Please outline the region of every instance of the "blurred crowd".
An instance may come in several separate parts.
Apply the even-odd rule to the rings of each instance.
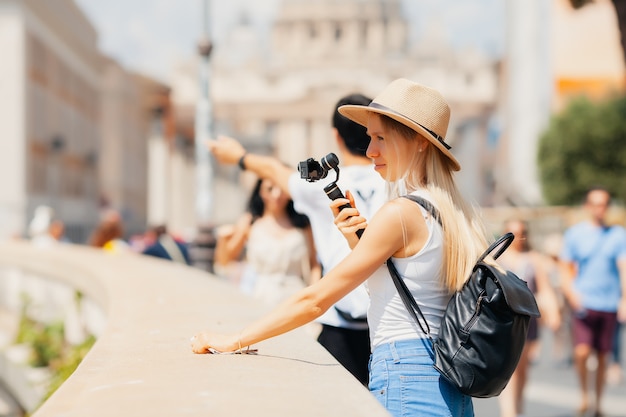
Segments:
[[[117,210],[111,209],[103,210],[100,214],[98,223],[91,232],[86,242],[73,242],[65,235],[65,224],[55,213],[51,207],[42,204],[35,209],[33,217],[29,224],[27,232],[29,240],[37,247],[49,247],[55,244],[63,243],[84,244],[111,253],[118,253],[123,252],[134,253],[166,259],[188,265],[192,264],[189,252],[189,242],[181,236],[177,236],[168,232],[166,225],[162,224],[156,225],[147,229],[142,234],[126,235],[123,218]]]

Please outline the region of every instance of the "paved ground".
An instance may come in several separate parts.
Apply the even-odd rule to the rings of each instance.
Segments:
[[[556,363],[551,360],[552,338],[550,334],[542,336],[541,360],[532,366],[529,384],[526,391],[525,417],[574,417],[578,406],[580,397],[577,378],[573,368],[563,363]],[[603,406],[605,417],[626,417],[626,382],[622,381],[619,385],[607,385]],[[498,398],[480,399],[474,401],[476,417],[499,417]],[[626,332],[622,332],[622,346],[626,349]]]

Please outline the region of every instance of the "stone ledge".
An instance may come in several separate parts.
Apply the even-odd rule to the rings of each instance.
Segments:
[[[106,325],[94,346],[74,373],[49,400],[35,412],[34,417],[59,416],[125,416],[148,415],[152,417],[185,415],[246,416],[386,416],[386,410],[304,330],[298,330],[256,345],[259,355],[195,355],[190,350],[189,337],[202,328],[220,331],[236,331],[264,312],[265,307],[242,295],[230,285],[201,270],[134,254],[112,254],[81,246],[63,245],[54,248],[36,249],[23,242],[9,242],[0,245],[0,265],[12,266],[33,274],[63,282],[79,290],[97,302],[107,314]]]

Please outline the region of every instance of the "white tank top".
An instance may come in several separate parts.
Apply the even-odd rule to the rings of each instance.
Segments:
[[[421,208],[429,233],[428,238],[423,248],[415,255],[405,258],[393,258],[392,260],[400,275],[416,300],[430,327],[431,336],[435,339],[438,335],[440,322],[447,304],[451,297],[451,293],[442,288],[440,276],[443,259],[443,232],[441,227],[426,209]],[[404,305],[393,283],[391,277],[388,273],[375,275],[369,278],[367,282],[371,298],[368,319],[372,349],[379,345],[394,341],[427,337],[419,327]],[[418,191],[411,194],[417,195],[433,203],[426,191]],[[404,218],[405,222],[411,220]]]

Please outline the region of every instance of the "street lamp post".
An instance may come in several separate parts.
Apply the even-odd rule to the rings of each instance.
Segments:
[[[198,96],[196,108],[195,129],[196,189],[196,218],[197,234],[190,248],[190,253],[193,265],[201,269],[213,272],[212,260],[216,242],[211,223],[213,211],[213,174],[210,157],[206,142],[212,135],[212,109],[209,89],[210,79],[210,70],[209,59],[212,48],[212,44],[209,38],[209,0],[203,0],[203,34],[198,44],[199,62],[198,87]]]
[[[212,47],[209,37],[209,0],[203,0],[203,33],[198,45],[198,51],[200,56],[198,80],[198,97],[196,109],[195,128],[196,181],[196,218],[199,226],[205,225],[210,222],[212,213],[212,179],[213,173],[211,167],[209,152],[204,142],[212,136],[212,108],[209,91],[210,73],[209,59]]]

